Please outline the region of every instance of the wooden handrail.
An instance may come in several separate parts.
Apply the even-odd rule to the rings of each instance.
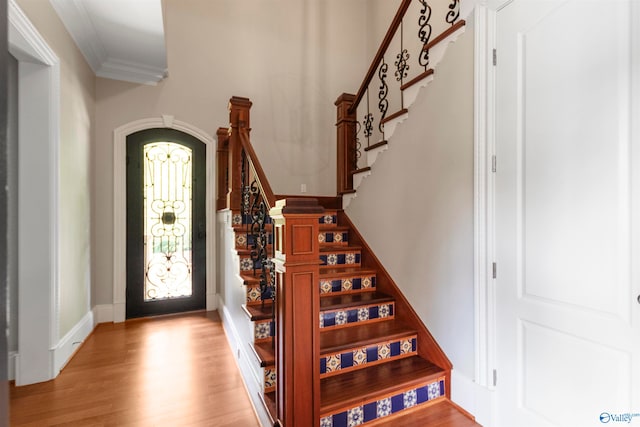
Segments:
[[[268,209],[270,209],[275,206],[276,199],[271,187],[253,147],[250,141],[249,134],[249,130],[246,128],[239,128],[239,135],[242,148],[244,149],[255,176],[257,179],[257,183],[261,190]]]
[[[356,95],[355,101],[349,110],[349,113],[354,113],[365,94],[370,83],[378,67],[378,65],[382,59],[395,35],[395,34],[403,19],[406,12],[411,4],[412,0],[402,0],[402,2],[379,48],[359,89]]]

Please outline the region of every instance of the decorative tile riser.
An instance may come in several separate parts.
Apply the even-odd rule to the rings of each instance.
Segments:
[[[320,427],[350,427],[360,425],[399,413],[407,409],[412,408],[418,405],[422,405],[445,396],[445,379],[441,378],[436,381],[429,384],[399,393],[370,401],[360,406],[357,406],[337,413],[321,414]]]
[[[235,234],[236,249],[251,249],[254,242],[254,235],[250,233],[244,232],[238,232],[238,230]],[[267,236],[268,244],[272,244],[273,241],[271,232]]]
[[[322,280],[320,283],[320,294],[335,294],[361,290],[374,289],[376,285],[376,276],[363,276],[361,277],[354,277],[330,280]]]
[[[333,375],[352,370],[364,368],[379,363],[410,356],[415,355],[417,351],[417,336],[407,337],[407,338],[369,345],[337,353],[321,355],[320,362],[320,371],[321,377]]]
[[[395,307],[393,302],[388,303],[365,306],[320,312],[320,328],[331,328],[377,321],[393,319],[394,317]]]
[[[261,294],[260,287],[259,285],[248,285],[246,288],[246,302],[248,305],[261,304],[263,300],[266,301],[271,301],[272,299],[271,288],[266,288],[264,294]]]
[[[345,265],[357,266],[360,264],[360,260],[361,256],[359,252],[348,252],[344,253],[332,253],[320,255],[321,262],[320,266],[347,266]]]
[[[275,390],[276,386],[276,370],[275,366],[272,366],[264,368],[264,392],[267,393]]]
[[[337,245],[335,244],[348,245],[348,232],[344,231],[320,231],[318,237],[319,243],[324,244],[322,243],[332,244]]]
[[[337,224],[337,215],[338,214],[330,212],[319,218],[319,224],[323,224],[327,225],[332,224]]]
[[[241,257],[240,260],[240,270],[244,272],[254,271],[254,264],[253,260],[249,257]],[[261,264],[258,260],[255,264],[255,267],[256,271],[260,270],[261,268]]]
[[[235,226],[240,225],[251,224],[252,220],[251,215],[243,215],[239,213],[234,213],[232,216],[232,225]],[[269,224],[272,223],[271,217],[267,216],[265,220],[265,224]]]
[[[271,321],[267,320],[267,321],[258,322],[254,322],[254,342],[262,342],[271,340],[271,336],[275,336],[275,324]]]

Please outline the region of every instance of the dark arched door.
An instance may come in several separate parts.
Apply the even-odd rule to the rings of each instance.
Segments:
[[[127,136],[127,285],[126,316],[130,318],[204,309],[206,304],[206,222],[205,199],[206,155],[205,144],[190,135],[173,129],[157,128],[140,131]]]

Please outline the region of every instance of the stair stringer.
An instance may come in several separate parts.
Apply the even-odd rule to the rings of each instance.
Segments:
[[[434,69],[434,73],[405,89],[403,93],[405,108],[409,109],[408,113],[401,115],[396,118],[384,123],[385,135],[386,140],[391,140],[397,128],[411,116],[411,107],[417,99],[423,88],[428,87],[431,82],[433,82],[437,73],[437,67],[444,58],[450,44],[455,43],[465,32],[465,26],[462,26],[430,49],[430,66]],[[390,144],[385,144],[372,150],[366,151],[367,165],[372,168],[379,156],[389,148]],[[354,190],[357,190],[364,180],[372,174],[373,169],[354,175],[353,186]],[[343,208],[346,209],[353,199],[357,198],[357,192],[343,195]]]

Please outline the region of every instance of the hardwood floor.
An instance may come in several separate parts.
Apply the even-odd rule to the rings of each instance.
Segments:
[[[100,324],[56,379],[49,382],[20,387],[11,386],[10,414],[11,426],[234,426],[250,427],[259,425],[228,344],[217,312],[199,313],[135,320],[119,324]]]

